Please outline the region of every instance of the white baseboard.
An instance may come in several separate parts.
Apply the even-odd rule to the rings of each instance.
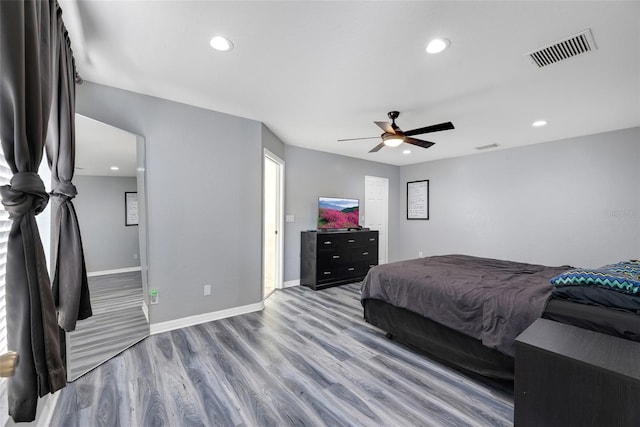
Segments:
[[[150,324],[149,315],[148,306],[146,302],[147,301],[142,301],[142,310],[144,314],[148,324],[149,322]]]
[[[150,324],[150,334],[152,335],[173,330],[208,322],[262,310],[264,309],[264,303],[262,300],[261,302],[238,307],[190,316],[174,320]]]
[[[24,424],[28,426],[30,425],[39,426],[48,426],[52,425],[52,419],[55,413],[56,408],[58,399],[61,394],[60,390],[52,394],[46,395],[38,400],[38,407],[36,413],[36,418],[33,422]],[[8,423],[8,425],[23,425],[23,423]]]
[[[296,279],[298,280],[285,281],[283,285],[283,288],[286,288],[300,285],[300,279]]]
[[[115,274],[124,273],[128,272],[141,271],[141,267],[139,266],[137,267],[133,267],[125,268],[110,270],[99,271],[89,272],[87,273],[87,277],[92,277],[104,275]]]

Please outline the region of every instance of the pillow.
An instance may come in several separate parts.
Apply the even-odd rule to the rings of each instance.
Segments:
[[[596,269],[571,269],[551,279],[551,284],[557,287],[568,286],[597,286],[624,293],[635,295],[640,295],[640,261],[635,260],[621,262],[616,264],[607,265]]]

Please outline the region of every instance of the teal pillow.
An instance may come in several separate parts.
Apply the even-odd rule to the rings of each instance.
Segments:
[[[640,295],[640,261],[636,260],[631,260],[605,266],[595,269],[584,269],[578,268],[569,270],[551,279],[551,284],[557,287],[568,286],[597,286],[627,294]]]

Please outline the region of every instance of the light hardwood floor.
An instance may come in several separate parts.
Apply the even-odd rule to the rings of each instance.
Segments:
[[[52,426],[285,426],[512,426],[513,395],[476,381],[429,359],[385,337],[384,333],[363,321],[359,295],[359,283],[315,292],[302,286],[276,291],[267,301],[263,311],[151,336],[61,390]]]

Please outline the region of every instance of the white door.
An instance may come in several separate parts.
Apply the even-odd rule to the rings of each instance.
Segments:
[[[379,231],[379,264],[384,264],[388,262],[388,190],[389,182],[387,178],[382,178],[370,176],[365,176],[365,227]]]
[[[282,233],[283,227],[283,182],[284,162],[276,156],[265,149],[264,158],[264,167],[263,178],[264,182],[263,197],[264,201],[263,224],[263,298],[267,298],[275,289],[282,287],[283,245]]]

